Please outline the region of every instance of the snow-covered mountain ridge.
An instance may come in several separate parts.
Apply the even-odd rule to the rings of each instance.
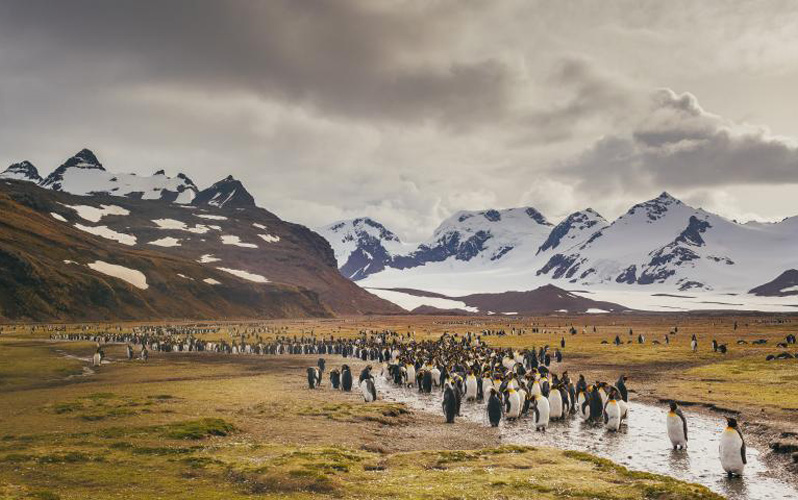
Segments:
[[[377,288],[412,288],[451,294],[529,290],[548,284],[590,291],[643,292],[660,297],[668,293],[685,293],[731,297],[742,295],[791,269],[798,268],[798,216],[775,223],[739,223],[689,205],[664,192],[655,198],[638,204],[610,223],[594,210],[588,209],[571,214],[555,226],[532,207],[456,213],[442,223],[427,241],[410,250],[388,252],[378,268],[361,259],[361,273],[350,278],[359,280],[362,286]],[[337,254],[339,264],[361,248],[351,244]],[[320,230],[331,241],[339,236],[332,225]],[[373,248],[381,243],[375,236],[370,243]]]

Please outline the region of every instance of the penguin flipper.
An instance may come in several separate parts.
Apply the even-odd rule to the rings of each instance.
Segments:
[[[680,418],[682,422],[683,430],[685,441],[688,441],[688,431],[686,419],[683,414],[681,410],[682,409],[677,409],[676,413],[679,418]]]
[[[742,443],[741,448],[741,456],[743,464],[747,464],[746,451],[746,445],[744,439],[740,430],[736,429],[737,432],[740,437]]]

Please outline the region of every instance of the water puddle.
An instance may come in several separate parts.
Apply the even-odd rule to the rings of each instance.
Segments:
[[[689,448],[685,451],[673,451],[665,427],[667,408],[641,403],[629,402],[629,422],[617,433],[607,432],[603,427],[585,423],[575,416],[564,421],[552,422],[545,433],[534,432],[528,419],[500,423],[501,440],[508,444],[555,447],[562,449],[582,451],[606,458],[635,470],[667,475],[682,480],[703,485],[733,500],[793,500],[798,498],[798,489],[775,476],[761,459],[759,451],[747,446],[747,464],[743,478],[727,478],[721,466],[718,456],[719,437],[726,424],[722,417],[712,418],[684,410],[689,424]],[[379,394],[386,400],[405,403],[413,409],[430,412],[443,417],[441,407],[442,395],[434,390],[432,394],[423,394],[414,389],[400,388],[378,376],[377,383]],[[483,403],[463,402],[461,409],[462,419],[488,426],[486,407]]]

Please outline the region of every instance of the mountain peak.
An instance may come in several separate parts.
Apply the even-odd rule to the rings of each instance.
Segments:
[[[92,169],[105,170],[104,168],[95,155],[91,150],[84,148],[68,160],[62,166]]]
[[[22,180],[39,183],[42,179],[38,171],[34,165],[27,161],[23,161],[21,162],[12,164],[4,171],[0,174],[0,178]]]
[[[235,179],[231,174],[208,188],[199,192],[192,202],[195,205],[209,205],[221,208],[229,207],[232,208],[242,208],[255,207],[255,201],[251,194],[246,190],[241,182]]]

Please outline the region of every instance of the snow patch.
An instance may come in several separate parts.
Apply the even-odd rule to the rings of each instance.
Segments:
[[[241,270],[232,269],[220,267],[217,267],[217,269],[228,273],[236,276],[243,279],[254,282],[259,283],[267,283],[270,281],[268,279],[260,275]]]
[[[258,248],[258,246],[254,244],[241,242],[240,237],[233,235],[222,235],[221,238],[223,244],[228,245],[232,245],[245,248]]]
[[[401,292],[391,290],[369,289],[369,292],[393,303],[409,311],[421,306],[429,306],[441,309],[460,309],[466,311],[475,313],[480,311],[475,307],[469,306],[461,301],[432,297],[421,297]]]
[[[610,312],[610,311],[598,308],[588,308],[585,312],[585,313],[590,314],[606,314]]]
[[[100,260],[88,264],[88,267],[103,274],[120,279],[140,289],[144,290],[148,288],[146,277],[142,272],[122,266],[113,264],[112,264]]]
[[[176,247],[181,246],[179,239],[172,237],[166,237],[147,243],[150,245],[165,247]]]
[[[228,218],[224,216],[215,215],[207,214],[193,214],[197,217],[210,220],[217,220],[221,221],[228,220]]]
[[[221,261],[221,259],[214,257],[213,254],[203,254],[198,261],[200,263],[211,263]]]
[[[64,217],[57,213],[53,212],[51,212],[50,215],[55,219],[61,222],[69,222]]]
[[[280,237],[278,236],[273,235],[269,234],[259,234],[258,236],[268,243],[275,243],[280,241]]]
[[[194,281],[194,278],[192,278],[183,274],[179,273],[176,275],[179,277],[193,281]]]
[[[202,280],[205,283],[211,285],[220,285],[222,284],[218,281],[212,278],[207,278]]]
[[[104,217],[110,215],[125,216],[130,214],[129,211],[121,207],[113,205],[101,205],[100,208],[84,205],[76,205],[74,206],[63,204],[62,205],[66,207],[75,210],[79,216],[85,220],[92,222],[99,222]]]
[[[263,230],[267,230],[267,227],[264,225],[257,223],[252,223],[253,227]]]
[[[131,246],[135,245],[137,240],[136,236],[118,232],[111,229],[106,226],[98,226],[94,227],[90,226],[86,226],[76,223],[74,226],[75,228],[88,233],[121,243],[125,245]]]

